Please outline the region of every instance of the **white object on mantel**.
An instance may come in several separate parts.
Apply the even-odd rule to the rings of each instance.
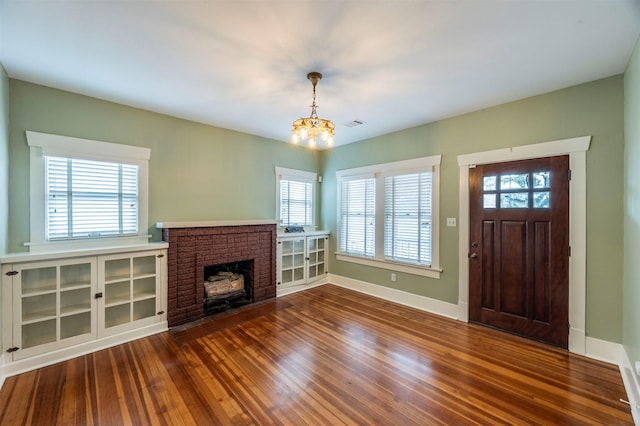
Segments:
[[[211,221],[171,222],[156,222],[155,227],[159,229],[184,228],[209,227],[234,226],[257,225],[277,225],[278,221],[274,219],[257,219],[253,220],[233,220]]]

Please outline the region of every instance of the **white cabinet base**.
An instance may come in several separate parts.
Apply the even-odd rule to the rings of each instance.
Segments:
[[[169,330],[167,320],[147,326],[135,329],[118,334],[86,342],[76,345],[15,361],[11,361],[9,356],[3,356],[4,361],[2,377],[8,377],[38,368],[43,367],[101,350],[144,337]]]
[[[294,293],[316,287],[329,283],[328,275],[309,283],[303,283],[296,285],[283,288],[278,288],[277,291],[276,297],[279,297]]]

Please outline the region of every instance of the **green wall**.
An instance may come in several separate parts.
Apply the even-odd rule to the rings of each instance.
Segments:
[[[640,41],[636,44],[635,49],[625,74],[624,82],[625,104],[625,170],[624,249],[624,261],[623,314],[623,344],[632,366],[640,359],[640,263],[637,258],[640,253]]]
[[[10,166],[9,252],[25,251],[24,242],[29,241],[29,150],[24,132],[28,130],[152,148],[149,173],[149,230],[155,242],[161,239],[160,232],[153,227],[157,221],[186,221],[240,219],[275,219],[275,165],[317,172],[317,153],[307,149],[247,134],[214,127],[21,81],[10,79]]]
[[[149,222],[154,240],[160,240],[160,233],[152,227],[156,221],[177,221],[274,218],[275,212],[275,184],[274,165],[318,172],[324,177],[320,192],[320,226],[336,234],[336,170],[437,154],[443,154],[441,169],[440,256],[443,273],[439,280],[397,273],[397,282],[391,283],[388,271],[330,259],[330,272],[453,303],[458,301],[458,228],[446,228],[444,218],[458,216],[458,176],[457,155],[461,154],[587,135],[592,135],[591,149],[587,154],[587,335],[612,342],[622,342],[622,264],[624,89],[622,75],[455,117],[325,151],[317,152],[271,140],[192,122],[16,80],[9,80],[11,117],[9,138],[10,164],[9,191],[10,195],[8,246],[10,252],[25,251],[23,243],[29,240],[29,153],[24,130],[29,130],[147,147],[151,148]]]
[[[8,216],[9,204],[8,189],[9,185],[8,181],[9,175],[8,171],[9,159],[9,80],[2,64],[0,64],[0,254],[7,252]]]
[[[390,271],[331,259],[330,268],[332,273],[457,304],[458,298],[458,228],[446,228],[445,217],[458,217],[459,171],[456,155],[588,135],[592,136],[591,148],[587,155],[587,335],[612,342],[622,342],[622,298],[623,138],[623,76],[616,76],[428,124],[336,148],[322,153],[320,172],[323,176],[322,191],[322,226],[336,235],[336,170],[432,155],[441,154],[440,266],[444,270],[439,280],[398,273],[396,282],[390,282]],[[336,251],[336,240],[332,239],[332,252]]]
[[[0,62],[0,254],[6,253],[7,249],[7,239],[9,223],[8,221],[9,199],[8,193],[9,183],[9,174],[8,170],[9,166],[9,82],[5,69]],[[2,342],[2,327],[0,327],[0,351],[3,351]],[[0,292],[0,318],[2,318],[2,292]]]

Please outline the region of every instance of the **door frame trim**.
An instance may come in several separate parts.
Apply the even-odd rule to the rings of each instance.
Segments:
[[[459,175],[459,224],[459,278],[458,301],[458,319],[467,323],[469,316],[469,294],[468,251],[470,214],[469,209],[469,169],[479,164],[487,164],[563,155],[569,155],[569,165],[571,172],[569,207],[569,243],[571,247],[571,256],[569,260],[569,352],[586,355],[586,180],[586,153],[590,147],[591,135],[573,138],[473,153],[458,155]]]

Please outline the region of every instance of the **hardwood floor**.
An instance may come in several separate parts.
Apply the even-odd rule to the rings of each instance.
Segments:
[[[371,424],[407,425],[416,424],[517,424],[633,424],[629,408],[618,400],[626,397],[618,367],[490,329],[446,319],[338,287],[328,284],[243,310],[142,339],[7,379],[0,393],[0,425],[26,424],[43,425],[104,424],[182,425],[289,424],[296,425]]]

